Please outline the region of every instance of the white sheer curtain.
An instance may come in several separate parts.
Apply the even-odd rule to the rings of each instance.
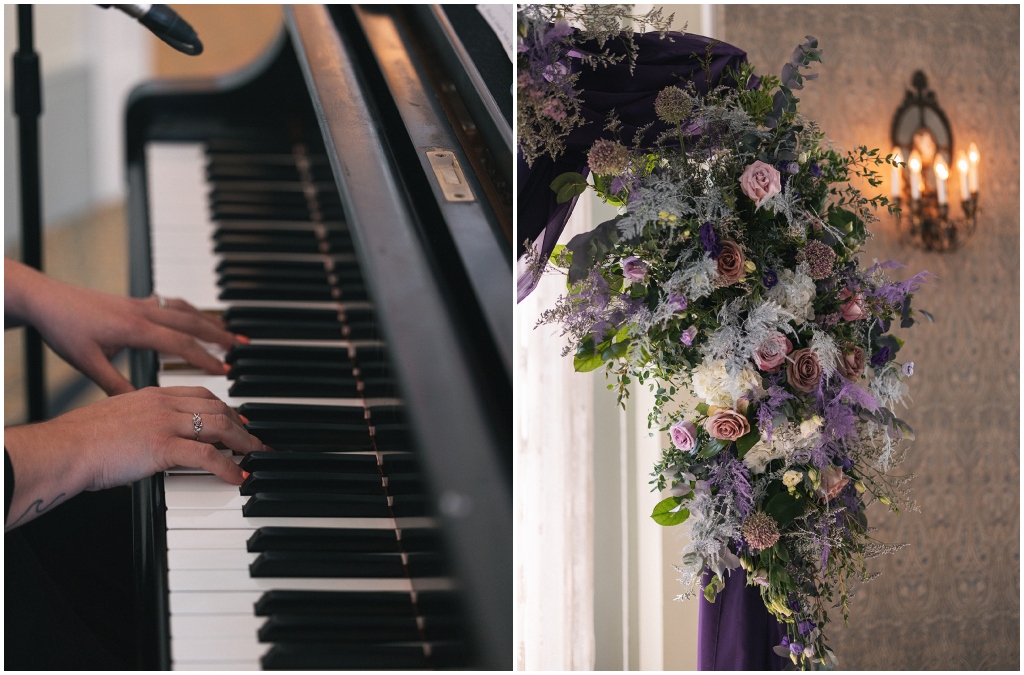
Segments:
[[[565,289],[564,276],[554,275],[542,279],[537,289],[516,308],[515,395],[515,575],[515,663],[518,670],[586,670],[594,668],[593,561],[593,375],[574,373],[571,358],[559,356],[565,340],[559,337],[557,326],[534,327],[539,316]],[[589,200],[581,197],[561,241],[592,228]]]

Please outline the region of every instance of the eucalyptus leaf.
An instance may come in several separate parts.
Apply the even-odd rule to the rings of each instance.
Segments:
[[[702,402],[696,405],[695,409],[699,414],[704,415],[708,414],[709,407],[707,403]]]
[[[553,180],[550,186],[557,196],[557,201],[559,204],[567,202],[584,192],[588,186],[586,178],[581,174],[574,172],[568,172],[560,175]]]

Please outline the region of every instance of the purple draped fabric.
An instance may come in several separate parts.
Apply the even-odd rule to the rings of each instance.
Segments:
[[[630,144],[638,128],[655,121],[644,137],[644,147],[648,147],[669,126],[655,117],[654,102],[659,92],[668,86],[692,81],[700,92],[708,92],[708,79],[700,62],[712,40],[699,35],[670,33],[672,40],[661,39],[656,32],[634,36],[639,49],[635,69],[631,75],[627,61],[605,68],[580,67],[578,60],[572,59],[573,68],[581,73],[576,88],[581,91],[581,112],[585,123],[571,132],[566,140],[566,150],[554,161],[547,155],[537,158],[529,168],[520,153],[517,158],[518,185],[517,198],[519,243],[528,238],[532,243],[542,236],[541,253],[545,260],[554,247],[577,200],[558,205],[550,185],[554,178],[565,172],[577,172],[587,176],[586,155],[595,140],[611,137],[604,129],[608,112],[615,109],[622,124],[620,138]],[[722,85],[726,68],[737,70],[746,60],[745,51],[719,41],[711,47],[710,73],[712,86]],[[518,297],[520,301],[533,290],[536,280],[529,271],[518,279]],[[618,39],[606,44],[613,53],[622,54],[625,50]],[[596,44],[584,43],[583,50],[598,51]]]
[[[786,634],[785,629],[765,608],[758,587],[745,585],[745,573],[739,568],[726,576],[725,589],[718,593],[714,603],[709,603],[702,595],[699,600],[698,647],[698,670],[783,670],[790,661],[774,653],[773,648],[780,644]],[[704,587],[711,582],[712,574],[706,570],[701,581]]]

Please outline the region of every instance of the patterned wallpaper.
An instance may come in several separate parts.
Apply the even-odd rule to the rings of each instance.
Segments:
[[[871,561],[870,567],[883,575],[860,588],[848,628],[834,627],[832,641],[844,669],[1019,669],[1019,418],[1019,212],[1019,6],[948,5],[924,6],[746,6],[724,7],[724,40],[746,50],[759,71],[777,73],[806,34],[819,38],[825,62],[814,67],[821,75],[800,93],[804,113],[818,121],[837,146],[847,149],[863,144],[889,152],[891,119],[915,70],[923,69],[952,125],[955,152],[973,140],[981,151],[981,223],[973,241],[955,255],[929,254],[900,247],[892,220],[883,213],[862,262],[899,258],[913,270],[927,269],[942,280],[917,295],[914,306],[932,311],[938,321],[904,330],[909,356],[917,364],[911,387],[914,402],[905,416],[918,438],[903,468],[918,475],[912,486],[920,511],[892,517],[876,504],[868,514],[881,540],[910,544],[902,552]]]

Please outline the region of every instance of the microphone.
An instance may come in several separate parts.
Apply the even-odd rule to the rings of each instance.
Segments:
[[[194,29],[173,10],[166,5],[159,4],[149,5],[120,5],[98,5],[104,9],[114,7],[137,19],[160,39],[175,49],[188,55],[198,55],[202,53],[203,46]]]

